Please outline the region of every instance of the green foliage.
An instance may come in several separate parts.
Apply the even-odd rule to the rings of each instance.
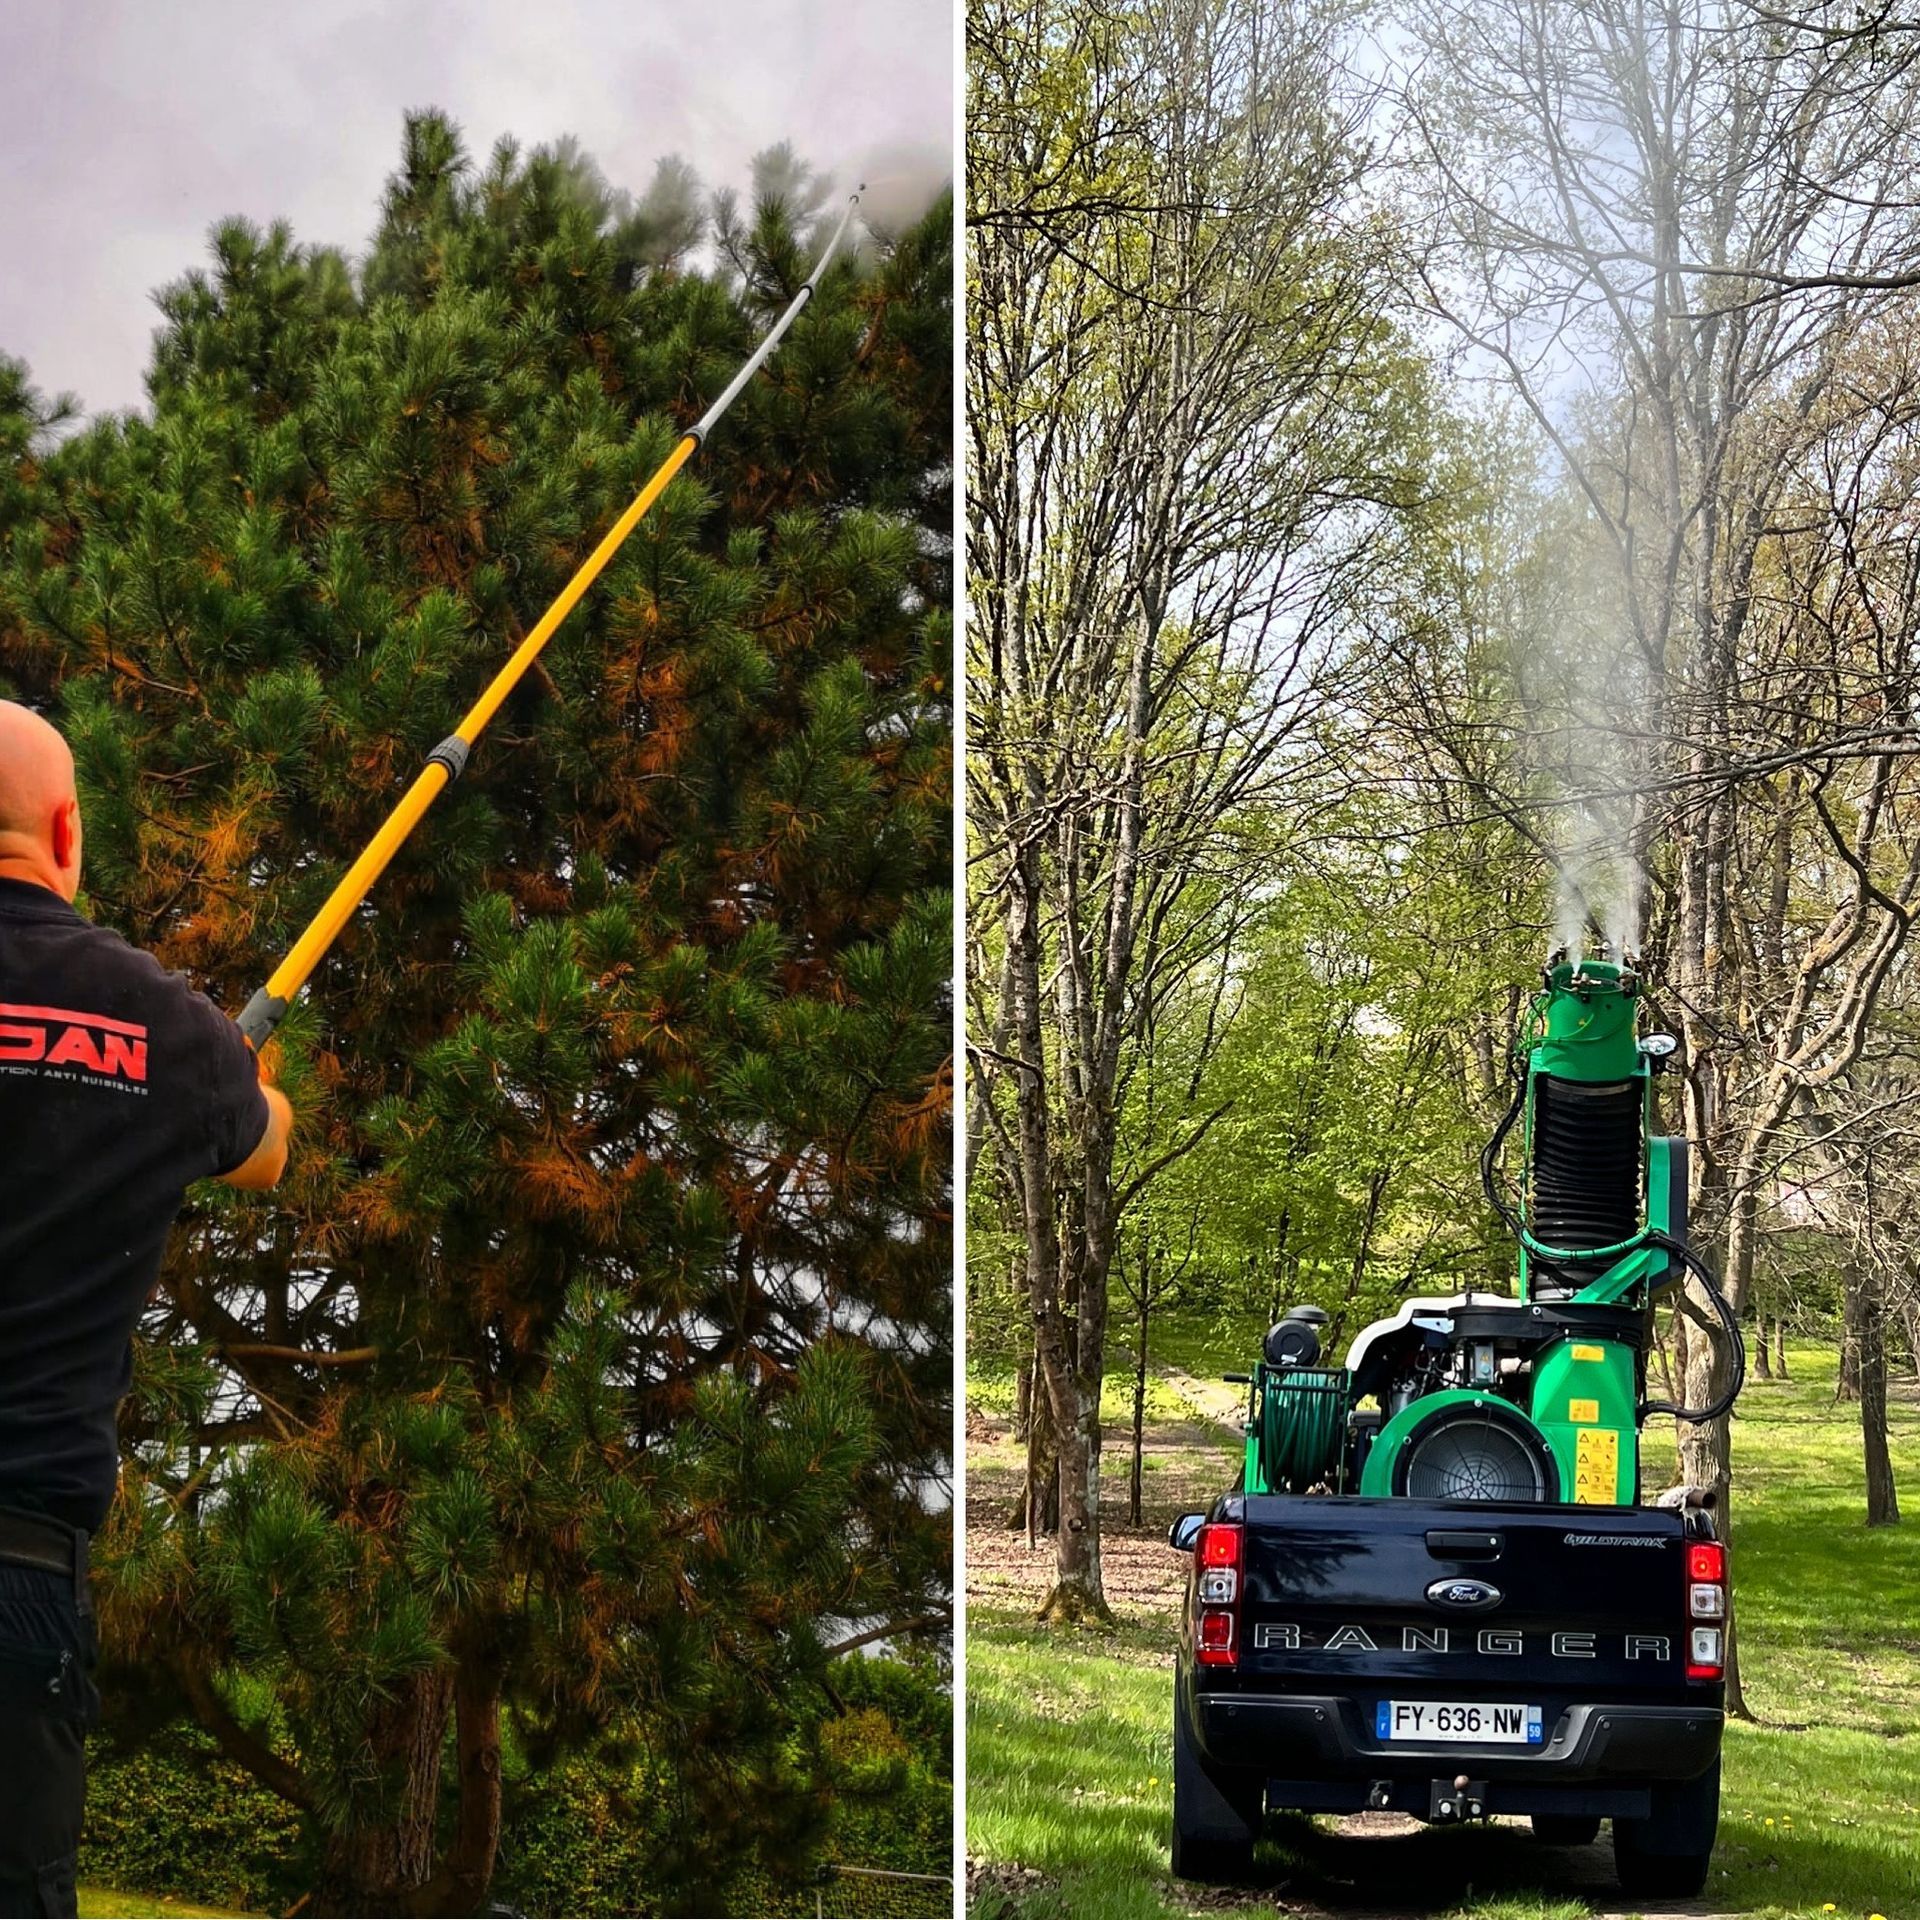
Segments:
[[[1512,1286],[1512,1248],[1480,1195],[1476,1159],[1508,1095],[1501,1073],[1514,991],[1538,959],[1540,896],[1525,883],[1526,868],[1500,873],[1501,848],[1426,834],[1380,849],[1404,818],[1380,795],[1361,795],[1324,809],[1312,848],[1275,852],[1221,968],[1168,997],[1152,1041],[1130,1074],[1120,1120],[1122,1168],[1139,1169],[1197,1133],[1199,1138],[1137,1195],[1119,1240],[1121,1278],[1136,1295],[1142,1247],[1153,1251],[1157,1302],[1235,1322],[1266,1319],[1291,1302],[1312,1300],[1334,1315],[1333,1342],[1350,1335],[1409,1291]],[[976,1182],[969,1244],[983,1345],[1018,1346],[1024,1319],[993,1280],[1016,1252],[992,1188]]]
[[[125,1487],[99,1551],[106,1636],[145,1662],[156,1712],[174,1659],[211,1672],[237,1721],[301,1772],[320,1812],[322,1878],[353,1890],[396,1834],[432,1830],[453,1802],[452,1697],[497,1703],[529,1753],[674,1751],[684,1888],[820,1845],[833,1799],[810,1761],[832,1643],[849,1622],[932,1613],[947,1594],[946,1518],[922,1494],[948,1449],[947,1104],[950,212],[940,206],[889,249],[829,273],[779,355],[577,608],[281,1027],[281,1077],[299,1116],[291,1176],[271,1198],[196,1194],[177,1238],[128,1409]],[[414,115],[363,266],[235,220],[215,230],[209,262],[163,293],[147,416],[105,420],[51,448],[51,412],[0,363],[0,681],[51,711],[73,739],[88,825],[87,907],[234,1008],[268,972],[418,766],[788,299],[817,243],[785,200],[726,215],[716,270],[686,264],[702,228],[684,169],[633,202],[572,145],[473,164],[444,118]]]
[[[292,1808],[219,1753],[212,1740],[196,1727],[175,1722],[135,1749],[96,1739],[89,1749],[86,1822],[81,1857],[81,1877],[154,1894],[254,1912],[285,1910],[303,1891],[302,1820]]]
[[[730,1911],[808,1914],[821,1898],[832,1912],[951,1912],[950,1890],[833,1875],[834,1862],[942,1877],[951,1870],[952,1782],[909,1746],[897,1724],[876,1709],[866,1709],[828,1720],[821,1731],[835,1803],[820,1866],[794,1875],[746,1862],[715,1890]],[[513,1793],[496,1891],[528,1912],[633,1912],[672,1911],[673,1888],[662,1879],[661,1864],[675,1851],[679,1804],[669,1775],[649,1764],[622,1771],[572,1762],[522,1782]],[[952,1696],[941,1693],[946,1723],[951,1724]]]
[[[623,1774],[607,1767],[569,1762],[545,1771],[515,1793],[495,1888],[499,1896],[531,1912],[645,1912],[655,1907],[659,1896],[652,1862],[661,1845],[661,1800],[648,1768],[630,1768]]]
[[[1084,1370],[1156,1308],[1202,1302],[1235,1315],[1314,1298],[1348,1331],[1395,1295],[1426,1284],[1499,1283],[1509,1266],[1470,1183],[1475,1152],[1495,1113],[1505,995],[1536,962],[1546,895],[1538,857],[1507,824],[1471,817],[1419,699],[1436,684],[1423,655],[1458,638],[1451,600],[1488,570],[1475,549],[1491,491],[1482,449],[1447,406],[1446,369],[1405,315],[1395,268],[1422,244],[1362,182],[1375,162],[1341,107],[1362,25],[1350,11],[1309,9],[1281,23],[1289,55],[1270,69],[1257,47],[1271,24],[1258,8],[1223,8],[1191,47],[1173,18],[1054,0],[984,0],[970,8],[970,387],[975,473],[970,547],[973,1011],[978,1158],[969,1197],[969,1322],[990,1349],[1032,1347],[1028,1281],[1047,1291],[1053,1239],[1071,1276],[1068,1339]],[[1495,667],[1479,659],[1471,721],[1484,726]]]
[[[819,1723],[812,1766],[833,1798],[820,1866],[757,1865],[744,1855],[715,1889],[735,1911],[811,1913],[819,1897],[835,1912],[950,1911],[919,1882],[887,1882],[832,1874],[835,1862],[918,1875],[945,1876],[951,1863],[953,1693],[928,1662],[878,1658],[844,1660],[833,1671],[834,1706]],[[298,1815],[221,1755],[200,1729],[176,1720],[139,1743],[100,1742],[90,1760],[87,1838],[81,1866],[88,1879],[153,1895],[251,1911],[281,1911],[301,1894],[309,1843]],[[506,1815],[495,1894],[529,1912],[654,1912],[672,1904],[678,1891],[662,1865],[672,1860],[687,1804],[670,1756],[577,1755],[540,1767],[511,1739],[506,1752]]]

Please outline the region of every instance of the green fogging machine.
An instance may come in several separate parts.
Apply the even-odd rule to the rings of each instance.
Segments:
[[[1320,1366],[1323,1309],[1296,1305],[1267,1333],[1250,1385],[1243,1488],[1250,1493],[1313,1491],[1432,1500],[1631,1505],[1639,1500],[1639,1429],[1656,1414],[1699,1423],[1725,1413],[1745,1382],[1745,1349],[1735,1317],[1709,1271],[1687,1247],[1687,1142],[1655,1133],[1654,1080],[1677,1046],[1671,1034],[1636,1034],[1641,984],[1632,957],[1603,949],[1593,957],[1551,956],[1514,1045],[1515,1097],[1480,1158],[1487,1199],[1519,1243],[1519,1297],[1470,1292],[1447,1299],[1412,1299],[1356,1336],[1343,1367]],[[1695,1410],[1645,1398],[1649,1307],[1658,1291],[1693,1274],[1729,1335],[1730,1383],[1709,1405]],[[1522,1131],[1522,1175],[1517,1196],[1502,1190],[1500,1151],[1517,1125]]]

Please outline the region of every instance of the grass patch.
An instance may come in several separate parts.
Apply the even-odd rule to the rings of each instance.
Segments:
[[[1013,1366],[1001,1357],[985,1356],[969,1361],[965,1396],[970,1406],[987,1415],[1010,1419],[1014,1411],[1017,1382]],[[1107,1373],[1102,1393],[1102,1421],[1121,1440],[1131,1429],[1134,1385],[1130,1359]],[[1145,1419],[1148,1426],[1193,1418],[1193,1410],[1173,1385],[1156,1371],[1150,1371],[1146,1380]],[[1157,1353],[1150,1355],[1150,1366],[1176,1363],[1161,1361]]]
[[[223,1920],[244,1910],[197,1905],[163,1896],[129,1893],[107,1887],[82,1885],[79,1890],[78,1912],[82,1920],[119,1920],[123,1917],[146,1916],[178,1916],[180,1920]]]
[[[1268,1322],[1256,1313],[1169,1316],[1152,1327],[1150,1334],[1150,1357],[1156,1364],[1173,1367],[1204,1381],[1215,1381],[1226,1371],[1247,1372],[1258,1358]]]
[[[1159,1314],[1150,1327],[1149,1369],[1169,1366],[1211,1382],[1227,1371],[1247,1371],[1257,1357],[1268,1323],[1257,1313]],[[1016,1362],[1007,1352],[970,1345],[967,1357],[967,1398],[985,1412],[1012,1413]],[[1114,1393],[1131,1393],[1134,1327],[1118,1317],[1109,1324],[1108,1351],[1109,1370],[1103,1407],[1130,1406],[1130,1400],[1114,1401]]]
[[[1757,1723],[1731,1725],[1726,1739],[1720,1839],[1703,1910],[1787,1916],[1920,1917],[1920,1402],[1909,1395],[1892,1407],[1894,1469],[1911,1518],[1897,1528],[1866,1530],[1857,1408],[1833,1404],[1834,1357],[1790,1348],[1791,1382],[1751,1382],[1736,1418],[1733,1554],[1744,1680]],[[990,1886],[977,1904],[983,1920],[1159,1920],[1222,1908],[1222,1897],[1171,1882],[1168,1865],[1172,1618],[1103,1632],[1041,1629],[1017,1611],[970,1610],[968,1640],[968,1847],[977,1859],[1038,1869],[1046,1883],[1022,1894]],[[1406,1837],[1356,1840],[1301,1818],[1270,1820],[1260,1857],[1265,1897],[1253,1892],[1240,1910],[1271,1912],[1276,1893],[1291,1904],[1480,1920],[1575,1920],[1622,1898],[1614,1888],[1567,1885],[1569,1856],[1542,1848],[1520,1829],[1425,1831]],[[1205,1327],[1156,1343],[1198,1377],[1240,1362],[1241,1347],[1212,1347]],[[1671,1422],[1648,1434],[1648,1481],[1662,1484],[1671,1458]]]

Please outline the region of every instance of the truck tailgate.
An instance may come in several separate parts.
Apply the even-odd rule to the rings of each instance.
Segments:
[[[1319,1682],[1405,1683],[1410,1692],[1442,1698],[1538,1683],[1543,1670],[1570,1692],[1602,1691],[1613,1698],[1684,1696],[1687,1646],[1686,1556],[1681,1516],[1661,1509],[1472,1504],[1258,1495],[1246,1497],[1239,1673],[1243,1687],[1310,1689]]]

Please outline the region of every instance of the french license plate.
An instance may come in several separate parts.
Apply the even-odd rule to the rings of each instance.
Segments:
[[[1379,1701],[1376,1716],[1376,1737],[1382,1741],[1463,1742],[1536,1745],[1543,1742],[1543,1715],[1540,1706],[1483,1703]]]

